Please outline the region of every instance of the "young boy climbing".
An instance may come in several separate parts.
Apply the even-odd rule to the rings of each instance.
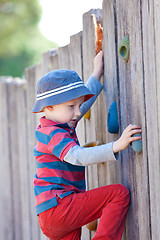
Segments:
[[[103,53],[102,51],[94,58],[94,70],[86,85],[85,85],[76,72],[69,70],[56,70],[50,72],[40,79],[37,85],[37,100],[32,111],[35,113],[40,112],[44,112],[44,116],[40,120],[40,124],[36,130],[37,144],[34,149],[34,153],[37,163],[37,168],[34,180],[34,189],[36,200],[36,211],[40,226],[43,232],[49,239],[54,240],[62,239],[65,240],[79,240],[81,237],[81,227],[86,224],[100,218],[96,232],[93,240],[120,240],[123,232],[126,217],[129,205],[130,198],[128,189],[124,186],[120,184],[110,185],[87,191],[85,189],[85,166],[96,164],[108,161],[116,161],[118,156],[118,152],[127,148],[132,141],[139,140],[141,137],[133,137],[132,135],[141,131],[140,126],[130,124],[123,132],[121,136],[117,141],[90,148],[84,148],[79,145],[75,130],[78,122],[89,109],[96,99],[103,87],[99,81],[100,77],[103,73]]]

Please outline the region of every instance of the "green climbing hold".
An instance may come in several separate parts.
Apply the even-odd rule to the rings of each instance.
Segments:
[[[122,59],[126,61],[127,63],[129,59],[130,46],[129,48],[129,37],[127,36],[125,36],[121,41],[118,47],[118,52]]]
[[[142,140],[141,139],[139,140],[133,141],[131,144],[132,149],[136,152],[139,153],[142,151]],[[133,134],[132,136],[141,136],[141,133],[135,133],[137,134]]]

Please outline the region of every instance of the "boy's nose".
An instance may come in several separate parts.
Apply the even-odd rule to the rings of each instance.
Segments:
[[[75,114],[76,116],[80,116],[81,114],[80,108],[77,108]]]

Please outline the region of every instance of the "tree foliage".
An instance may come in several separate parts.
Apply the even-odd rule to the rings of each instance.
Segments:
[[[57,44],[47,40],[40,32],[38,28],[38,24],[40,20],[41,14],[41,8],[37,0],[1,0],[0,3],[0,49],[0,75],[2,75],[23,76],[24,68],[29,66],[40,60],[41,56],[41,53],[49,49],[57,47]]]

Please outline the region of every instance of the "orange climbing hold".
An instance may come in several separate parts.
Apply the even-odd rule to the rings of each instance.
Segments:
[[[96,27],[96,56],[102,49],[103,35],[103,29],[101,25],[102,24],[97,24]]]

